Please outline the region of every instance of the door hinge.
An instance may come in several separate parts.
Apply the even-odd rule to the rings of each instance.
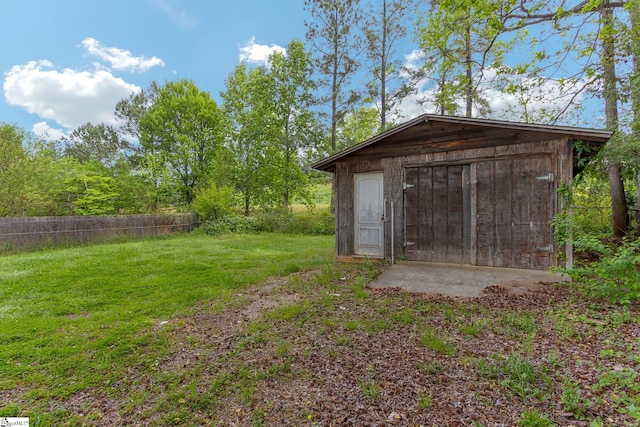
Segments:
[[[415,185],[411,184],[407,184],[406,182],[404,183],[403,184],[403,190],[407,190],[407,189],[415,187]]]
[[[549,244],[551,245],[541,247],[537,247],[536,250],[545,252],[552,253],[555,251],[555,248],[553,244]]]
[[[536,177],[536,180],[546,181],[550,182],[554,182],[554,175],[552,172],[545,175]]]

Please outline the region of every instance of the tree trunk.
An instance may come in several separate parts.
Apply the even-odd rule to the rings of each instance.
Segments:
[[[466,117],[472,117],[473,100],[474,96],[473,91],[472,54],[471,37],[471,23],[470,10],[468,13],[465,31],[465,58],[466,80],[465,84],[466,86],[465,90],[466,98]]]
[[[605,103],[605,112],[607,129],[615,131],[618,129],[618,109],[617,105],[618,99],[617,83],[615,65],[615,42],[613,9],[605,5],[601,13],[603,31],[602,42],[602,59],[604,88],[603,95]],[[611,193],[612,211],[612,224],[614,237],[624,237],[628,228],[628,216],[626,200],[620,166],[617,162],[607,159],[607,169]]]
[[[380,128],[380,132],[384,131],[386,127],[387,101],[386,90],[386,81],[387,77],[386,74],[387,60],[386,62],[387,54],[387,27],[388,23],[387,16],[387,0],[383,0],[382,32],[381,61],[381,88],[380,92],[381,98]]]
[[[633,68],[633,72],[631,78],[631,99],[633,115],[632,136],[635,140],[640,140],[640,0],[629,0],[630,5],[629,10],[631,30],[631,49]],[[637,177],[636,214],[636,234],[640,235],[640,168],[638,168]]]

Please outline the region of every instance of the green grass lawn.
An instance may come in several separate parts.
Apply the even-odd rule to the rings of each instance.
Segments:
[[[177,315],[187,313],[196,305],[212,301],[229,302],[238,289],[276,275],[284,275],[333,262],[333,236],[314,237],[271,234],[213,238],[202,235],[185,235],[163,239],[99,245],[5,256],[0,257],[0,416],[15,416],[17,412],[31,414],[33,425],[38,425],[39,412],[43,418],[42,425],[47,425],[46,416],[56,416],[48,406],[48,399],[59,399],[85,389],[114,383],[126,374],[128,368],[163,356],[167,335],[157,326]],[[18,394],[34,405],[28,408],[3,406],[3,393]]]
[[[236,235],[214,238],[199,233],[160,239],[0,256],[0,417],[29,416],[31,426],[174,425],[182,426],[211,425],[268,426],[291,425],[384,425],[637,426],[640,421],[640,305],[618,305],[583,295],[575,286],[551,286],[521,295],[495,290],[470,301],[365,286],[387,265],[368,262],[357,264],[333,262],[333,236],[312,237],[280,234]]]
[[[328,209],[331,203],[332,187],[330,183],[324,183],[320,184],[315,184],[311,186],[310,190],[315,209],[318,210]],[[294,212],[303,212],[307,210],[307,208],[300,200],[294,199],[292,204],[292,208]]]

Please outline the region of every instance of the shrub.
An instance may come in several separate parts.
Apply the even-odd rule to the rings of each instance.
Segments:
[[[273,232],[297,234],[312,235],[330,235],[334,233],[335,216],[327,212],[318,212],[292,213],[286,210],[278,209],[276,210],[263,211],[255,216],[243,217],[245,216],[225,216],[217,218],[211,218],[200,225],[200,230],[206,234],[213,235],[220,235],[232,233],[244,233]]]
[[[573,280],[579,283],[587,294],[597,297],[603,297],[613,302],[627,302],[640,300],[640,239],[626,239],[619,245],[612,243],[608,245],[599,240],[585,236],[575,241],[576,250],[590,253],[596,260],[584,266],[575,268],[568,271]]]
[[[229,215],[233,206],[233,188],[226,186],[218,188],[215,183],[211,183],[209,186],[196,192],[196,196],[192,204],[192,208],[194,212],[202,222],[205,222],[222,218]]]
[[[334,233],[335,227],[335,216],[327,211],[317,212],[309,212],[293,213],[285,209],[275,209],[260,213],[257,218],[264,230],[276,232],[311,235],[330,235]]]
[[[605,239],[599,234],[592,232],[586,232],[584,227],[581,227],[575,216],[569,215],[574,202],[574,194],[571,187],[564,185],[559,188],[559,192],[563,200],[563,210],[551,221],[555,231],[556,242],[560,247],[566,243],[572,243],[576,254],[582,256],[583,265],[575,267],[565,271],[582,289],[588,295],[605,298],[612,302],[621,302],[640,301],[640,238],[626,239],[620,243],[610,239]]]
[[[225,217],[214,219],[207,221],[200,226],[200,230],[206,234],[216,236],[235,233],[241,234],[248,233],[255,233],[265,231],[259,221],[252,217],[235,216],[233,217]]]

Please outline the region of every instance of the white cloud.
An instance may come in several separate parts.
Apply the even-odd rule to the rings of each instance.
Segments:
[[[32,61],[22,65],[16,65],[6,72],[3,87],[4,95],[8,104],[23,107],[29,112],[54,121],[66,128],[75,128],[87,122],[98,123],[102,122],[110,124],[115,122],[113,114],[116,103],[141,88],[121,79],[104,70],[82,71],[67,69],[58,70],[48,61]]]
[[[163,67],[166,64],[159,58],[155,57],[147,58],[143,56],[133,56],[130,51],[113,47],[102,46],[96,39],[88,37],[80,42],[90,55],[97,57],[102,60],[110,63],[112,69],[123,71],[140,72],[146,72],[151,68],[157,66]]]
[[[239,62],[243,61],[260,65],[267,65],[268,63],[269,57],[272,53],[277,52],[285,54],[287,49],[274,44],[270,45],[272,46],[256,44],[255,41],[255,37],[252,37],[250,41],[245,46],[240,48]]]
[[[198,22],[187,15],[185,11],[177,8],[172,5],[169,1],[165,0],[155,0],[155,4],[176,24],[184,30],[190,30],[196,27]]]
[[[35,124],[32,128],[32,133],[40,138],[45,140],[49,140],[58,141],[67,136],[67,135],[64,131],[50,127],[44,120]]]

